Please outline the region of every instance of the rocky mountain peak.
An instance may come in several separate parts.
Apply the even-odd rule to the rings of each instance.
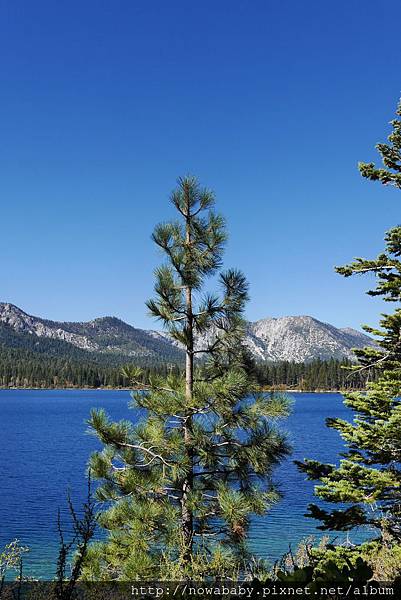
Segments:
[[[339,329],[327,323],[322,322],[311,316],[303,315],[263,319],[249,324],[248,329],[248,344],[253,353],[262,360],[285,360],[297,362],[306,362],[318,358],[324,359],[335,358],[339,359],[343,358],[354,359],[353,348],[369,345],[375,345],[371,338],[362,333],[351,329]]]

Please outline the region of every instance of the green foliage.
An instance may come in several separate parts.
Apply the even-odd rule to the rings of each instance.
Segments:
[[[249,559],[246,542],[251,514],[263,514],[278,497],[272,482],[272,469],[290,452],[285,437],[276,426],[277,419],[288,414],[288,400],[282,395],[261,393],[256,381],[254,366],[242,344],[244,330],[243,311],[248,295],[246,279],[239,271],[231,270],[217,275],[221,294],[204,293],[205,278],[215,273],[221,266],[223,245],[226,238],[223,219],[212,211],[213,195],[200,187],[194,178],[182,178],[171,199],[182,221],[158,225],[152,238],[165,254],[168,263],[156,270],[155,299],[148,302],[150,313],[160,319],[171,336],[185,346],[186,372],[171,373],[164,377],[151,375],[145,390],[133,392],[131,407],[141,417],[134,423],[128,421],[112,422],[103,411],[92,411],[90,426],[105,448],[91,457],[90,468],[94,477],[101,481],[96,494],[105,507],[99,517],[99,524],[109,532],[107,540],[91,546],[84,575],[88,579],[116,579],[120,580],[231,576],[243,572]],[[143,373],[135,369],[125,371],[133,386],[139,386]],[[194,356],[203,358],[195,364]]]
[[[109,387],[114,388],[127,387],[130,381],[137,380],[141,385],[149,382],[149,377],[160,376],[166,377],[170,373],[178,374],[183,371],[183,364],[156,362],[151,358],[136,360],[136,365],[127,365],[123,368],[102,362],[95,362],[88,352],[83,351],[83,356],[79,358],[68,358],[53,356],[46,353],[38,354],[34,351],[11,348],[7,346],[0,346],[0,386],[7,387],[47,388],[60,387],[86,387],[90,388]],[[375,378],[374,370],[350,373],[351,361],[331,360],[327,361],[317,360],[306,363],[283,362],[254,363],[252,359],[243,355],[247,370],[264,388],[273,389],[314,391],[319,390],[347,390],[364,389],[368,378]],[[132,376],[131,369],[140,369],[140,375]],[[122,357],[120,363],[126,362],[126,357]]]
[[[88,352],[83,352],[82,358],[76,358],[56,357],[50,354],[24,350],[0,345],[0,387],[41,388],[89,388],[110,387],[115,388],[128,387],[130,380],[120,366],[113,366],[106,361],[96,362]],[[156,365],[153,359],[138,361],[141,366],[141,382],[146,383],[152,375],[161,375],[165,376],[169,373],[177,373],[182,371],[182,365],[169,364],[160,362]],[[122,357],[120,362],[126,361],[126,357]],[[131,364],[128,369],[135,368]]]
[[[316,486],[315,493],[320,499],[339,504],[348,502],[352,505],[329,512],[314,505],[310,506],[310,516],[322,520],[322,529],[347,530],[360,525],[369,525],[378,529],[384,538],[390,535],[394,540],[401,537],[401,406],[401,311],[398,307],[392,315],[383,315],[380,329],[364,328],[378,338],[379,349],[367,348],[355,351],[360,363],[353,369],[369,373],[374,369],[377,375],[376,381],[368,384],[367,392],[354,392],[345,394],[345,403],[354,413],[353,423],[339,419],[327,419],[327,426],[338,431],[346,444],[346,448],[339,466],[325,465],[309,460],[297,464],[310,478],[320,480],[321,485]],[[376,286],[369,294],[392,302],[401,300],[401,264],[398,258],[401,254],[401,227],[396,227],[386,234],[386,250],[375,260],[358,259],[349,265],[337,269],[343,276],[366,273],[375,274]],[[400,150],[401,146],[400,121],[395,119],[392,123],[393,131],[389,138],[391,146],[378,144],[386,169],[375,169],[373,165],[361,165],[360,170],[364,177],[401,188]]]
[[[374,573],[368,554],[364,546],[358,547],[335,545],[323,539],[318,546],[313,546],[313,539],[311,538],[300,543],[295,554],[290,551],[273,570],[268,581],[272,583],[279,582],[289,585],[300,584],[309,588],[309,594],[320,597],[320,587],[337,585],[343,583],[355,582],[359,585],[362,585],[371,579]]]
[[[388,138],[389,144],[379,143],[376,147],[382,157],[383,164],[385,168],[376,168],[374,163],[360,163],[359,168],[362,176],[374,181],[379,181],[385,185],[389,184],[401,189],[401,120],[397,117],[401,117],[401,100],[396,111],[397,118],[390,122],[393,129]]]
[[[292,572],[279,571],[276,575],[278,581],[289,584],[296,583],[310,584],[310,593],[314,594],[314,590],[320,589],[314,584],[324,584],[328,582],[336,582],[336,584],[355,581],[360,585],[367,582],[373,576],[373,570],[362,558],[358,556],[353,564],[348,556],[338,556],[338,552],[332,552],[334,558],[328,558],[331,552],[326,552],[324,560],[318,562],[314,565],[302,567],[294,567]]]
[[[396,581],[400,582],[401,574],[401,545],[379,540],[375,540],[361,545],[361,556],[369,565],[373,571],[373,578],[377,581],[387,581],[391,582]]]
[[[315,487],[315,492],[318,497],[329,502],[354,504],[354,506],[328,512],[315,506],[310,507],[310,515],[323,521],[322,529],[346,530],[362,524],[374,526],[380,529],[391,528],[395,535],[399,529],[401,472],[398,467],[400,460],[401,408],[399,400],[400,381],[396,382],[385,370],[379,381],[370,385],[367,392],[357,392],[345,395],[345,402],[355,413],[353,424],[340,419],[327,419],[328,427],[336,429],[344,440],[348,449],[344,453],[339,467],[323,464],[308,460],[298,465],[311,479],[319,479],[322,484]]]
[[[339,360],[333,359],[326,361],[317,359],[306,363],[297,363],[285,361],[261,363],[256,364],[255,369],[257,378],[261,385],[272,388],[294,389],[303,391],[326,390],[344,390],[365,389],[368,376],[368,372],[351,372],[353,363],[348,360]],[[369,372],[370,379],[375,378],[375,373]]]
[[[270,575],[270,578],[289,583],[302,582],[306,584],[315,583],[355,581],[360,585],[371,580],[385,582],[399,582],[401,575],[401,544],[395,544],[388,540],[377,539],[357,545],[340,545],[328,542],[324,537],[319,544],[315,545],[312,537],[299,544],[294,554],[290,552],[286,554]]]

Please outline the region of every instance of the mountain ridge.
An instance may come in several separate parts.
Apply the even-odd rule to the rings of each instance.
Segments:
[[[105,361],[109,356],[111,361],[126,362],[137,359],[149,359],[166,362],[180,362],[183,358],[183,350],[164,332],[137,328],[114,316],[99,317],[87,322],[54,321],[31,315],[11,303],[0,302],[0,324],[13,330],[23,345],[24,336],[35,336],[40,340],[46,339],[62,343],[64,348],[59,351],[65,353],[66,343],[84,352],[92,358],[100,356]],[[375,342],[362,332],[348,327],[338,328],[308,315],[295,316],[271,317],[247,323],[245,342],[254,357],[260,361],[277,361],[308,362],[318,358],[325,360],[332,358],[341,359],[354,359],[352,348],[359,348],[366,345],[375,346]]]

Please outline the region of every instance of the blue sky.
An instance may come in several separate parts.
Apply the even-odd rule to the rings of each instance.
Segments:
[[[139,327],[155,326],[147,316],[144,301],[152,295],[152,271],[161,259],[149,237],[155,224],[174,215],[167,198],[179,174],[192,173],[216,192],[217,206],[227,219],[230,236],[224,264],[242,268],[250,281],[251,295],[247,316],[251,319],[292,314],[309,314],[334,325],[359,327],[361,323],[376,323],[384,304],[365,295],[368,279],[342,279],[332,269],[355,256],[371,257],[380,251],[385,230],[399,223],[400,192],[361,179],[356,162],[378,160],[374,145],[387,137],[401,89],[399,29],[401,6],[398,0],[387,0],[385,10],[376,2],[342,1],[335,3],[316,1],[228,0],[195,2],[181,1],[92,0],[63,2],[1,0],[0,5],[0,179],[1,223],[0,250],[0,300],[13,302],[32,314],[60,320],[87,320],[103,315],[115,315]]]

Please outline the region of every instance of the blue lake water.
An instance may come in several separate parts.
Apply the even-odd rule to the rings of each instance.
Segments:
[[[53,578],[57,551],[57,511],[59,507],[68,532],[69,520],[66,497],[69,488],[75,506],[79,507],[85,499],[86,489],[85,469],[90,452],[101,447],[96,438],[87,434],[86,420],[92,407],[104,407],[113,419],[129,418],[132,413],[128,408],[129,392],[124,391],[50,390],[43,391],[23,390],[0,390],[0,549],[7,543],[16,538],[31,549],[25,560],[25,572],[40,578]],[[315,501],[313,494],[314,482],[306,482],[303,474],[299,473],[292,461],[296,459],[312,458],[328,462],[337,462],[342,443],[338,433],[325,427],[325,418],[329,416],[350,419],[350,412],[342,403],[341,394],[318,394],[298,393],[292,395],[294,402],[292,415],[282,422],[282,428],[287,431],[294,449],[293,456],[276,470],[275,479],[284,497],[265,517],[256,519],[251,528],[251,547],[259,556],[274,561],[287,551],[290,543],[294,549],[299,541],[310,535],[322,536],[316,528],[316,522],[304,517],[308,503]]]

